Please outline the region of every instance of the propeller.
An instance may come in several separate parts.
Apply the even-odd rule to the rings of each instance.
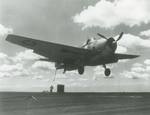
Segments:
[[[122,38],[123,34],[123,32],[122,31],[117,39],[116,41],[113,37],[108,38],[103,35],[99,33],[96,34],[102,38],[107,40],[106,43],[107,44],[115,51],[117,47],[117,42]]]
[[[104,39],[106,39],[108,44],[110,44],[110,45],[114,43],[118,43],[116,42],[118,41],[122,38],[123,34],[123,32],[122,31],[117,39],[116,41],[113,37],[108,38],[103,35],[99,33],[97,33],[97,35]],[[88,44],[90,41],[90,39],[87,39],[86,43],[81,47],[85,47],[87,44],[88,46]]]
[[[110,37],[112,38],[108,38],[103,35],[99,33],[96,34],[102,38],[107,39],[105,40],[113,39],[115,38]],[[113,40],[116,42],[119,41],[122,37],[124,33],[122,32],[121,32],[117,40]]]

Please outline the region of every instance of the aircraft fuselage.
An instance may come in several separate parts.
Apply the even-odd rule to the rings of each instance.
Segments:
[[[96,52],[96,53],[90,56],[91,55],[87,55],[81,60],[76,61],[70,60],[72,61],[67,60],[64,64],[60,63],[61,64],[57,63],[55,65],[57,69],[61,69],[66,68],[66,70],[70,71],[71,70],[77,69],[79,65],[86,66],[94,66],[101,65],[105,64],[114,63],[118,61],[117,57],[114,56],[114,53],[116,49],[116,43],[114,43],[108,44],[107,40],[103,39],[96,40],[92,39],[90,40],[92,41],[87,42],[89,43],[82,48],[87,49],[88,49],[92,51],[92,52]]]

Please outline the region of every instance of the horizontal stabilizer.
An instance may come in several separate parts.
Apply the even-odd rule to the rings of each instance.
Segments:
[[[116,54],[114,55],[118,57],[118,59],[131,59],[139,57],[139,55],[135,55],[125,54]]]

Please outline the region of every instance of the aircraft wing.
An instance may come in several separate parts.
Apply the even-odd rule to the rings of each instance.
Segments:
[[[91,52],[90,50],[86,49],[79,48],[70,46],[62,45],[61,44],[53,43],[45,41],[37,40],[30,38],[28,38],[16,35],[9,34],[6,39],[8,41],[15,44],[31,49],[36,53],[45,57],[49,58],[50,61],[55,62],[61,62],[65,60],[63,59],[70,60],[76,60],[81,58],[85,56],[89,56]]]
[[[130,59],[134,58],[139,57],[139,55],[135,55],[125,54],[116,54],[114,55],[118,57],[118,59]]]

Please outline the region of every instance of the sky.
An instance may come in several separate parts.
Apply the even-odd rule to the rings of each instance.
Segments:
[[[8,0],[0,0],[0,91],[38,91],[49,90],[50,85],[64,84],[67,92],[72,91],[97,92],[118,91],[124,92],[128,91],[143,92],[150,92],[150,18],[149,11],[150,13],[150,0],[77,0],[37,0],[15,0],[12,1]],[[62,70],[58,70],[54,81],[55,72],[54,63],[37,61],[40,57],[39,55],[35,54],[30,50],[7,42],[5,39],[8,34],[15,34],[32,38],[52,42],[79,47],[89,38],[94,37],[99,37],[95,34],[98,32],[108,37],[112,37],[116,38],[121,32],[124,32],[122,39],[118,42],[117,53],[137,54],[141,57],[131,60],[122,60],[117,63],[106,65],[112,69],[112,75],[108,78],[104,76],[104,70],[101,66],[91,67],[85,67],[85,71],[84,75],[78,75],[77,71],[66,72],[66,74],[62,74]]]

